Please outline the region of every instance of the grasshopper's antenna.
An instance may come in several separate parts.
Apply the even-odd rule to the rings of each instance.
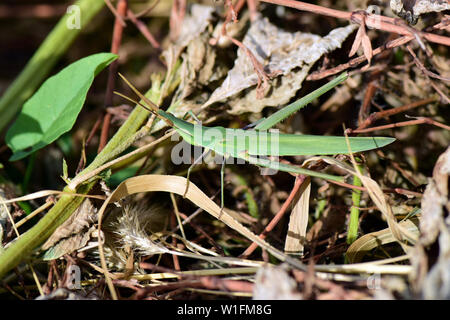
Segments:
[[[133,103],[142,107],[156,116],[161,119],[165,121],[169,126],[173,127],[173,122],[165,117],[161,116],[162,115],[158,113],[159,109],[157,105],[155,104],[150,100],[139,92],[121,73],[118,73],[119,75],[125,82],[136,94],[139,98],[145,102],[148,106],[146,106],[143,104],[123,94],[116,91],[112,92],[115,94]]]
[[[115,91],[113,91],[113,93],[133,103],[142,107],[153,114],[157,115],[154,110],[151,109],[139,102],[119,92]]]
[[[119,75],[125,82],[135,93],[137,96],[147,104],[150,109],[152,109],[156,114],[159,109],[159,107],[146,97],[137,90],[121,73],[118,73]],[[149,109],[147,108],[146,108],[147,110]],[[141,105],[140,103],[139,105]]]

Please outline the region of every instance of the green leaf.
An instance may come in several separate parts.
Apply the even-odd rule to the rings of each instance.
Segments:
[[[81,59],[73,63],[55,75],[46,80],[39,89],[24,105],[18,117],[6,134],[6,142],[13,152],[10,162],[21,159],[53,142],[64,133],[71,130],[82,107],[85,101],[87,93],[96,75],[118,57],[110,53],[99,53]]]

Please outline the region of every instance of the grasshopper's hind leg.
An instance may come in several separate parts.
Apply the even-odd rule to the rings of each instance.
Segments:
[[[221,165],[221,173],[220,171],[221,177],[221,211],[223,210],[224,206],[224,179],[225,161],[225,157],[223,157],[223,161]]]
[[[185,198],[189,188],[190,174],[193,167],[201,162],[202,159],[207,156],[207,154],[211,151],[210,149],[206,149],[194,162],[188,169],[187,173],[187,177],[186,187],[185,191],[183,195],[183,198]]]

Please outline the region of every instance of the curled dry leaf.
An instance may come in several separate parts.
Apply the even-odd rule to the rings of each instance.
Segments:
[[[189,43],[186,52],[182,54],[183,60],[180,77],[181,81],[177,95],[177,100],[184,99],[190,95],[195,89],[200,88],[224,77],[227,70],[217,58],[217,49],[209,44],[209,40],[211,36],[209,32],[204,32]]]
[[[373,52],[371,42],[369,37],[366,32],[365,17],[364,15],[362,19],[361,18],[361,23],[358,29],[354,42],[350,51],[349,56],[350,57],[356,54],[357,50],[362,46],[364,54],[364,55],[368,61],[368,65],[370,65],[372,57],[373,57]]]
[[[346,255],[349,263],[357,263],[361,262],[365,255],[369,253],[373,249],[380,246],[395,242],[397,241],[389,228],[388,228],[375,232],[373,232],[366,234],[358,239],[354,242],[350,246],[347,250]],[[417,226],[417,221],[407,220],[398,223],[400,225],[411,233],[418,236],[419,234],[419,230]]]
[[[240,114],[246,112],[260,112],[265,106],[275,106],[285,104],[291,99],[300,88],[310,69],[321,56],[338,48],[357,26],[351,25],[333,30],[325,37],[307,33],[299,32],[292,33],[284,31],[272,24],[265,18],[258,18],[251,26],[244,38],[242,44],[251,51],[256,60],[263,66],[266,74],[278,74],[266,91],[266,96],[258,100],[256,86],[258,82],[258,78],[248,54],[240,47],[238,51],[238,57],[221,86],[214,91],[207,102],[202,106],[204,108],[214,103],[229,98],[233,98],[229,103],[231,107],[230,114]],[[241,93],[241,96],[236,96]]]
[[[44,260],[51,260],[56,259],[66,254],[81,248],[90,240],[92,232],[96,230],[93,224],[97,219],[97,210],[94,208],[89,199],[86,199],[78,209],[72,214],[70,218],[57,228],[50,238],[43,244],[42,249],[47,250],[44,255]]]

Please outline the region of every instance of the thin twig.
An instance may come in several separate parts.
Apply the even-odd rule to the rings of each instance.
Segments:
[[[279,211],[265,228],[263,232],[258,237],[262,239],[265,239],[268,233],[271,232],[284,215],[290,205],[294,199],[297,193],[300,188],[306,177],[305,175],[300,175],[296,177],[294,186],[292,189],[290,194]],[[252,243],[244,252],[240,257],[244,258],[248,257],[258,246],[256,243]]]
[[[379,119],[389,117],[393,115],[401,113],[436,101],[436,98],[432,97],[430,98],[424,99],[402,106],[388,110],[377,112],[372,114],[363,122],[360,125],[356,130],[347,129],[348,134],[349,133],[364,129],[370,126],[374,122]]]
[[[407,45],[407,48],[413,59],[416,65],[421,71],[425,77],[426,77],[430,84],[435,90],[442,98],[447,104],[450,104],[450,98],[447,97],[437,86],[430,78],[430,77],[434,77],[444,81],[450,81],[450,79],[445,78],[435,74],[427,70],[423,64],[420,61],[415,54],[410,45]]]
[[[126,25],[122,19],[126,14],[128,6],[127,0],[119,0],[117,4],[117,13],[114,26],[113,32],[111,49],[111,53],[118,54],[119,49],[122,39],[123,29]],[[108,79],[104,105],[105,108],[111,106],[112,102],[113,92],[115,84],[115,80],[118,66],[118,60],[114,60],[110,65],[108,69]],[[103,119],[103,123],[100,140],[99,144],[98,151],[99,152],[104,148],[107,142],[109,129],[110,124],[112,115],[110,113],[106,113]]]
[[[361,23],[363,18],[356,16],[351,12],[342,11],[303,2],[291,0],[262,0],[260,1],[294,8],[300,10],[347,20],[351,21],[353,17],[355,22]],[[365,18],[365,22],[367,27],[395,33],[408,36],[416,37],[406,25],[399,25],[396,19],[374,14],[368,14]],[[426,32],[416,31],[416,33],[422,38],[432,42],[445,45],[450,47],[450,38]]]
[[[141,21],[138,18],[129,8],[127,11],[127,16],[133,23],[154,48],[159,49],[160,45],[148,29],[146,25]]]
[[[313,81],[322,79],[341,72],[352,67],[354,67],[368,60],[364,55],[352,59],[348,62],[326,70],[314,72],[309,75],[306,79],[309,81]],[[373,50],[373,56],[377,55],[386,50],[394,48],[405,44],[409,42],[415,38],[411,36],[403,36],[388,42],[384,45],[377,48]]]
[[[431,119],[422,117],[421,118],[414,120],[407,121],[390,124],[381,126],[364,129],[360,129],[352,131],[352,133],[364,133],[376,131],[381,130],[390,129],[394,128],[421,124],[428,124],[432,125],[448,130],[450,130],[450,126],[441,123]]]

